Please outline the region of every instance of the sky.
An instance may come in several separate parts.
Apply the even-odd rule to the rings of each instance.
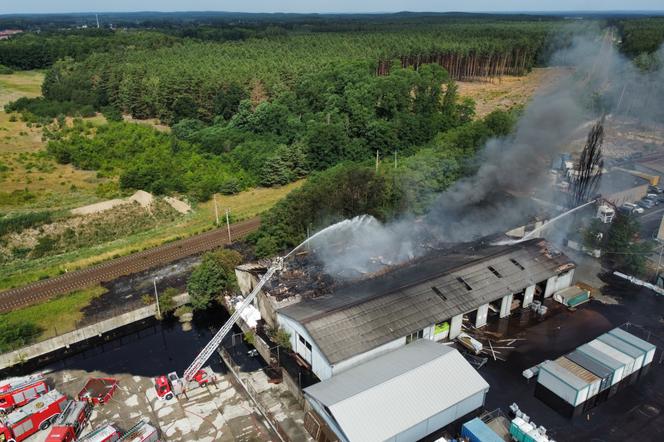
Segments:
[[[110,0],[23,0],[19,1],[3,0],[0,3],[0,14],[19,13],[85,12],[154,11],[223,11],[246,12],[377,12],[416,11],[434,11],[438,12],[453,11],[478,12],[539,11],[571,11],[575,10],[590,11],[625,10],[639,11],[652,10],[664,11],[664,1],[660,0],[517,0],[453,0],[272,0]]]

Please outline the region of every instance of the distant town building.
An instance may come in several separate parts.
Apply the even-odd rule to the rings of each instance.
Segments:
[[[6,40],[10,38],[15,35],[19,34],[23,32],[22,30],[17,30],[10,29],[6,30],[0,30],[0,40]]]

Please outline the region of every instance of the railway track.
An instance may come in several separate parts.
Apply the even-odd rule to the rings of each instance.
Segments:
[[[38,281],[24,286],[0,292],[0,313],[35,304],[59,295],[65,294],[104,282],[111,281],[119,277],[140,272],[164,265],[183,258],[205,252],[229,243],[227,228],[223,227],[184,239],[179,240],[129,255],[107,261],[91,267],[63,274],[56,277]],[[260,222],[259,217],[231,225],[231,240],[237,240],[258,229]]]

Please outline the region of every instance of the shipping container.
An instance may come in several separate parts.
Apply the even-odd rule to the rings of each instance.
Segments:
[[[516,417],[511,421],[509,432],[512,439],[518,442],[550,442],[550,439],[545,435],[540,433],[537,427],[533,423],[524,421],[522,418]]]
[[[567,355],[566,358],[589,371],[600,379],[600,392],[605,390],[611,386],[614,370],[604,365],[578,350],[575,350]]]
[[[579,352],[611,370],[612,372],[611,381],[611,385],[617,385],[622,380],[624,373],[624,363],[589,345],[589,344],[585,344],[574,350]]]
[[[540,369],[538,375],[538,383],[545,387],[569,404],[575,407],[581,404],[587,400],[590,389],[590,385],[553,361],[546,361],[540,365]]]
[[[466,438],[471,442],[504,442],[502,438],[495,433],[492,429],[479,418],[475,418],[463,424],[461,431],[461,435]]]
[[[627,377],[632,373],[634,364],[634,359],[609,345],[596,339],[586,344],[604,353],[614,359],[622,363],[624,367],[623,375],[622,377],[623,379]]]
[[[604,334],[596,338],[600,341],[631,357],[634,361],[632,372],[630,374],[636,372],[642,368],[646,353],[645,351],[640,349],[625,342],[616,337],[609,334]]]
[[[646,355],[644,361],[643,366],[650,364],[653,360],[656,350],[656,346],[646,341],[641,339],[626,331],[619,328],[616,328],[607,333],[630,344],[646,352]]]
[[[571,286],[557,292],[553,296],[554,300],[568,307],[575,307],[580,305],[590,300],[590,292],[577,286]]]
[[[593,374],[593,373],[580,366],[564,356],[559,358],[555,361],[559,366],[565,369],[589,385],[588,398],[589,399],[593,397],[599,393],[601,384],[601,379]]]

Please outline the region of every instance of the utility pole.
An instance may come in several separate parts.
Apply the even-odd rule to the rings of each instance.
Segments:
[[[214,205],[216,224],[216,226],[219,226],[219,219],[218,208],[216,198],[216,194],[213,194]]]
[[[660,248],[659,258],[658,261],[657,272],[655,282],[656,286],[657,285],[659,281],[660,272],[662,257],[662,255],[664,251],[664,244],[662,244]]]
[[[154,290],[156,301],[157,314],[157,318],[161,318],[160,308],[159,303],[158,293],[156,283],[156,278],[154,278],[153,281]]]
[[[378,172],[379,158],[379,151],[377,148],[376,154],[376,158],[375,169],[376,173]]]
[[[397,169],[397,152],[395,149],[394,154],[394,168]]]
[[[226,221],[228,234],[228,239],[230,245],[232,242],[231,231],[229,219],[230,208],[226,208],[225,213],[226,217]]]

